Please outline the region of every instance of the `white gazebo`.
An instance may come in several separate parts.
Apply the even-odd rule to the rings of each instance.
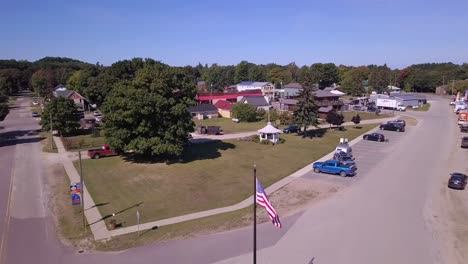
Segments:
[[[268,140],[273,143],[275,144],[279,141],[280,137],[279,135],[281,132],[282,131],[278,129],[271,125],[271,122],[268,122],[267,126],[259,130],[258,129],[259,135],[260,142],[261,141]]]

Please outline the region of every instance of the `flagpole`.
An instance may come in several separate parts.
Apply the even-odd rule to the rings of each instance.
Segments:
[[[254,202],[253,211],[253,225],[254,223],[253,230],[253,263],[256,264],[256,206],[256,190],[257,186],[256,177],[256,165],[254,165],[254,190],[253,197]]]

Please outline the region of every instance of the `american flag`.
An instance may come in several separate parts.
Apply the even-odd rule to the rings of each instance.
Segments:
[[[271,204],[268,198],[266,193],[258,179],[256,179],[256,201],[258,205],[266,209],[267,212],[273,224],[277,227],[281,228],[282,226],[277,213]]]

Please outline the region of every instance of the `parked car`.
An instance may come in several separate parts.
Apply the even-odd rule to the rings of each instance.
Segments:
[[[380,126],[380,130],[387,130],[399,132],[403,132],[405,131],[405,127],[403,125],[396,123],[395,123],[389,122],[391,123],[381,124]]]
[[[467,133],[468,131],[468,124],[464,124],[466,125],[461,125],[460,128],[460,132]]]
[[[332,159],[339,160],[342,158],[354,160],[354,157],[353,156],[346,153],[347,152],[340,151],[336,151],[334,154],[334,158]],[[341,157],[336,157],[339,156]]]
[[[33,99],[33,103],[32,101],[33,105],[38,105],[38,101],[34,100]]]
[[[347,144],[340,144],[336,147],[335,151],[338,152],[340,151],[345,153],[352,157],[353,156],[352,152],[352,148]]]
[[[461,148],[468,148],[468,137],[466,136],[462,138],[461,143]]]
[[[356,167],[357,170],[356,162],[355,162],[353,157],[350,156],[343,152],[335,152],[334,157],[333,155],[333,160],[334,160],[338,161],[347,166],[351,166],[352,165]]]
[[[97,111],[93,111],[93,116],[101,116],[102,115],[99,111],[95,110]]]
[[[369,133],[371,134],[367,134],[363,135],[363,139],[366,140],[382,142],[386,141],[385,140],[385,138],[383,134],[377,133]]]
[[[467,175],[460,173],[452,173],[451,175],[450,173],[450,178],[448,182],[448,187],[454,189],[461,189],[461,190],[465,189],[465,188],[467,184]]]
[[[368,106],[367,109],[368,112],[376,112],[378,109],[376,107],[372,106]]]
[[[365,111],[365,107],[357,105],[355,105],[354,107],[353,105],[353,110],[358,111]]]
[[[406,106],[400,105],[399,104],[396,108],[397,111],[406,111]]]
[[[328,160],[324,162],[317,162],[313,163],[313,168],[314,172],[318,173],[322,172],[334,174],[338,174],[343,177],[350,176],[354,176],[356,171],[356,167],[352,165],[348,166],[343,164],[338,161],[334,160]]]
[[[32,113],[32,117],[40,117],[40,114],[38,112],[34,111]]]
[[[283,132],[287,134],[290,133],[298,133],[300,131],[300,127],[297,125],[293,125],[295,124],[291,125],[283,129]]]
[[[88,156],[93,159],[98,159],[101,157],[114,156],[119,154],[114,150],[113,149],[112,150],[108,144],[104,144],[101,148],[96,149],[92,149],[88,150]]]
[[[99,123],[101,122],[103,117],[100,115],[99,116],[95,116],[95,120],[98,124]]]
[[[402,125],[404,127],[406,127],[406,121],[401,119],[397,119],[395,120],[386,122],[389,123],[396,123]]]

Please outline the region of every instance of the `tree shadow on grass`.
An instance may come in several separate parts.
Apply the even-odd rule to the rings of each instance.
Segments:
[[[299,134],[299,136],[303,137],[314,138],[320,138],[324,136],[327,133],[328,129],[329,128],[316,128],[318,129],[307,130],[304,136],[304,133]]]
[[[181,164],[187,163],[198,160],[216,159],[221,157],[221,151],[232,149],[236,147],[234,144],[229,143],[218,140],[212,140],[207,142],[197,144],[193,144],[187,147],[186,148],[181,156],[176,158],[174,157],[146,157],[135,155],[124,155],[124,160],[134,163],[146,163],[150,164],[157,163],[165,163],[169,165],[172,164],[183,163]]]

